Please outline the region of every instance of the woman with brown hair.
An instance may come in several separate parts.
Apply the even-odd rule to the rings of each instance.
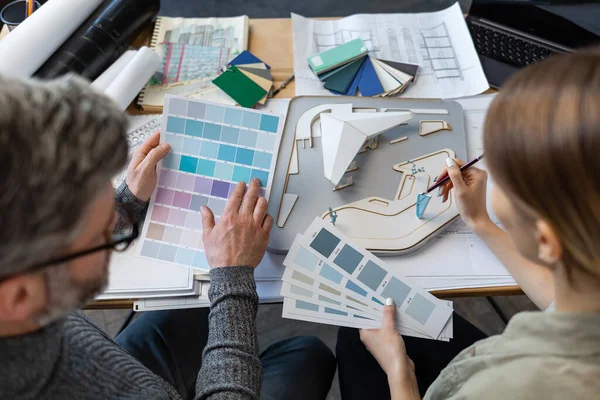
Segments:
[[[503,87],[489,110],[484,129],[484,144],[487,167],[495,184],[492,194],[493,209],[506,230],[501,229],[492,222],[486,209],[486,172],[474,167],[460,173],[461,160],[447,159],[448,166],[438,178],[449,174],[451,181],[440,191],[444,201],[450,198],[452,190],[462,218],[506,267],[523,290],[543,312],[523,312],[513,317],[502,334],[475,342],[456,355],[434,381],[430,378],[425,387],[420,381],[423,374],[425,381],[437,365],[420,363],[426,352],[431,359],[447,357],[449,350],[464,344],[466,336],[476,338],[475,328],[456,318],[454,345],[403,340],[395,329],[393,307],[386,307],[383,326],[380,330],[362,330],[359,337],[377,361],[383,378],[373,377],[364,389],[373,398],[410,399],[424,397],[430,399],[572,399],[597,398],[600,394],[600,51],[585,51],[554,57],[522,70]],[[349,332],[340,330],[338,345],[339,371],[343,397],[352,399],[357,391],[349,387],[353,369],[345,352],[349,347]],[[381,381],[389,383],[389,390],[385,385],[373,386]]]

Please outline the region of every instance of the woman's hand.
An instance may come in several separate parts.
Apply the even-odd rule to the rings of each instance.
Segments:
[[[420,398],[415,372],[414,364],[406,353],[404,342],[397,330],[395,322],[396,314],[396,308],[391,298],[387,298],[384,313],[382,325],[381,329],[360,329],[360,337],[362,342],[377,361],[388,377],[392,399],[398,399],[402,398],[411,399],[415,399]]]
[[[491,222],[486,206],[487,172],[472,166],[461,173],[460,167],[465,164],[463,160],[448,158],[446,161],[448,167],[443,169],[436,180],[440,180],[449,175],[451,180],[439,188],[438,195],[443,197],[443,202],[447,201],[451,190],[454,189],[456,202],[461,216],[463,220],[472,230],[479,226]]]
[[[160,132],[157,132],[148,138],[134,151],[131,162],[129,163],[126,180],[126,183],[133,195],[140,200],[147,202],[151,196],[157,183],[156,165],[167,155],[170,150],[170,146],[167,142],[159,145],[160,139]]]
[[[264,197],[259,197],[260,185],[256,177],[251,183],[245,196],[246,184],[240,181],[231,194],[224,211],[216,225],[214,215],[208,207],[202,205],[203,238],[207,259],[211,268],[233,266],[249,266],[255,268],[261,261],[266,251],[270,235],[274,222],[273,218],[267,214],[268,202]]]

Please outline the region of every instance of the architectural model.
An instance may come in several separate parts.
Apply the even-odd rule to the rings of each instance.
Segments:
[[[321,115],[321,127],[324,176],[335,185],[338,184],[360,150],[370,141],[376,138],[382,133],[413,118],[412,112],[398,112],[380,113],[373,113],[325,114]]]
[[[376,254],[401,254],[415,250],[442,229],[459,214],[452,198],[442,204],[437,197],[420,196],[433,182],[434,178],[444,166],[447,157],[465,157],[466,147],[462,110],[458,104],[451,101],[356,98],[347,104],[349,98],[337,97],[328,98],[307,96],[296,98],[291,102],[283,137],[280,161],[288,164],[277,169],[269,212],[276,217],[276,226],[269,245],[269,251],[286,254],[297,234],[306,229],[306,224],[312,216],[319,216],[329,224],[333,224],[356,242]]]
[[[437,152],[420,157],[409,162],[404,162],[394,165],[393,169],[402,175],[396,194],[392,200],[378,197],[368,197],[358,201],[340,206],[324,213],[321,217],[329,221],[331,212],[336,212],[336,226],[353,240],[371,251],[382,253],[399,254],[414,250],[423,240],[458,216],[458,211],[451,196],[446,203],[431,199],[421,218],[417,218],[416,214],[418,194],[423,193],[432,184],[435,177],[445,164],[445,159],[455,157],[455,152],[447,148]],[[416,166],[418,172],[414,174],[413,162]]]

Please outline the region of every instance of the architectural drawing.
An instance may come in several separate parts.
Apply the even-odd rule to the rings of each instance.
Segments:
[[[409,29],[407,28],[403,28],[402,33],[408,57],[408,61],[409,63],[418,64],[419,60],[417,56],[417,51],[416,53],[415,45],[413,40]]]
[[[313,37],[314,53],[319,53],[348,42],[358,38],[362,39],[371,56],[378,57],[381,50],[378,43],[378,39],[371,30],[350,30],[342,29],[330,34],[318,33],[314,32]]]
[[[436,82],[441,79],[458,78],[462,81],[464,77],[460,64],[447,29],[446,25],[443,21],[442,23],[431,28],[427,29],[420,28],[421,42],[421,50],[423,60],[428,63],[430,67]]]
[[[407,95],[412,98],[451,98],[468,96],[480,93],[489,87],[476,52],[472,46],[460,46],[471,40],[460,6],[456,3],[447,9],[432,13],[406,14],[360,14],[334,21],[326,20],[312,20],[292,13],[292,23],[294,46],[294,69],[296,81],[296,95],[329,95],[322,83],[314,74],[306,62],[307,58],[316,53],[359,37],[366,43],[372,55],[380,59],[420,65],[418,77],[408,90]]]
[[[390,46],[391,55],[393,60],[400,60],[401,58],[401,54],[397,36],[396,35],[396,30],[392,28],[391,28],[387,30],[389,46]]]
[[[210,47],[202,45],[195,45],[176,43],[164,43],[157,46],[158,54],[162,54],[161,67],[153,77],[153,84],[166,85],[175,83],[217,76],[222,68],[227,62],[230,56],[230,49],[226,47]]]
[[[222,27],[213,25],[200,25],[192,24],[167,30],[165,34],[163,42],[215,47],[235,48],[239,45],[238,40],[235,36],[235,26]]]

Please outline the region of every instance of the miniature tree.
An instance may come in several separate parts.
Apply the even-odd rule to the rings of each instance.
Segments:
[[[330,207],[329,208],[329,214],[331,221],[331,223],[335,226],[337,219],[337,212],[335,211]]]
[[[414,175],[420,172],[425,172],[425,168],[424,167],[418,168],[417,167],[415,163],[411,160],[409,160],[406,162],[412,165],[412,170],[411,170],[413,175]]]

